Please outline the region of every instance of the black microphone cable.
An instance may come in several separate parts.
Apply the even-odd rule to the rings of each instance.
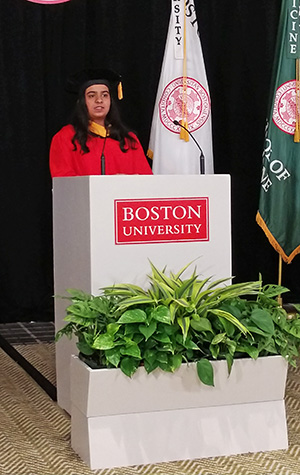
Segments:
[[[200,152],[200,174],[205,174],[205,159],[203,151],[201,147],[190,131],[178,121],[176,120],[173,121],[173,122],[176,126],[180,126],[182,128],[186,131],[187,131],[190,136],[193,140],[197,146]]]

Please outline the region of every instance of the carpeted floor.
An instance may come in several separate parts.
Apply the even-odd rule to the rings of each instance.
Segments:
[[[187,461],[95,471],[90,470],[70,448],[70,419],[20,366],[0,349],[0,475],[134,475],[138,474],[151,475],[300,475],[300,370],[289,369],[286,401],[289,435],[289,450],[280,451]],[[35,343],[24,345],[16,344],[15,348],[34,365],[46,377],[55,384],[54,343]]]
[[[14,344],[13,347],[30,363],[46,378],[54,385],[56,385],[55,353],[55,343],[51,342],[39,343],[30,343],[24,344]]]

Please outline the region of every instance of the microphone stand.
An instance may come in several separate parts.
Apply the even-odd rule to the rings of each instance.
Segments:
[[[177,120],[172,121],[175,125],[179,126],[185,130],[193,140],[198,148],[200,152],[200,174],[205,174],[205,159],[203,151],[199,144],[196,140],[191,132]]]
[[[101,159],[101,175],[105,175],[105,157],[103,153],[102,152]]]
[[[105,158],[104,151],[106,142],[107,134],[106,132],[106,136],[105,136],[102,150],[101,157],[101,175],[105,175]]]

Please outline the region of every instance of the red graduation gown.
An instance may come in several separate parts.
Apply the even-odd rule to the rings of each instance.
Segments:
[[[74,129],[71,125],[67,125],[60,130],[52,139],[50,150],[50,171],[52,177],[65,176],[99,175],[101,172],[101,158],[104,141],[104,138],[96,136],[89,136],[87,142],[90,153],[83,154],[78,144],[76,152],[71,141],[74,135]],[[109,175],[122,174],[137,174],[148,175],[153,173],[147,161],[140,143],[135,135],[131,133],[137,141],[134,148],[130,148],[125,153],[121,151],[118,141],[107,137],[104,151],[105,161],[105,174]]]

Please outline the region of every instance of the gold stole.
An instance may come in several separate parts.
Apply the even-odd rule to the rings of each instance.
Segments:
[[[90,121],[89,124],[89,131],[95,134],[104,138],[107,136],[109,136],[109,134],[104,126],[100,125],[93,121]]]

